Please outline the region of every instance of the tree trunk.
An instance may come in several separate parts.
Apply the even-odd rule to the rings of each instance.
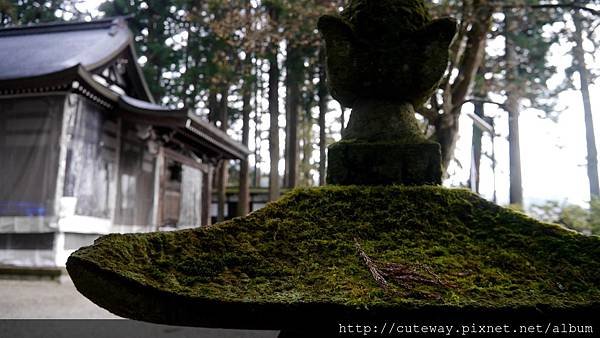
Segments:
[[[209,108],[208,120],[216,124],[216,121],[219,120],[219,103],[217,99],[217,89],[211,86],[209,89],[208,100],[208,110]]]
[[[286,169],[285,172],[285,186],[291,188],[297,186],[298,172],[298,155],[299,151],[298,138],[298,123],[300,104],[300,88],[302,81],[302,59],[298,49],[288,45],[287,53],[286,66],[286,133],[285,156]]]
[[[319,116],[318,120],[319,128],[319,185],[322,186],[326,184],[326,165],[327,161],[326,156],[326,118],[328,99],[328,93],[326,84],[325,59],[324,47],[320,49],[319,56],[320,61],[319,66],[319,82],[317,90],[318,90],[319,108]]]
[[[596,144],[590,99],[589,86],[589,76],[585,61],[583,45],[583,35],[582,18],[579,11],[575,11],[573,16],[574,22],[576,28],[575,39],[576,44],[573,51],[575,62],[580,78],[581,93],[583,102],[585,123],[587,151],[587,172],[589,183],[590,199],[594,199],[600,197],[600,190],[598,172],[598,164]]]
[[[345,114],[346,112],[346,108],[340,104],[341,110],[340,121],[341,125],[340,132],[342,136],[344,135],[346,120]]]
[[[510,171],[510,195],[509,200],[510,204],[518,205],[522,205],[523,199],[520,153],[519,126],[519,120],[518,101],[516,105],[509,103],[515,99],[509,97],[507,100],[507,107],[509,110],[509,135],[508,139],[509,143]]]
[[[454,151],[456,144],[459,127],[459,113],[444,113],[437,118],[435,125],[434,139],[440,144],[441,151],[442,166],[445,173],[454,155]]]
[[[472,155],[471,168],[469,180],[469,184],[472,191],[479,193],[480,171],[480,165],[482,149],[482,138],[483,134],[482,130],[478,127],[476,123],[473,123],[472,142]],[[483,119],[485,115],[484,114],[484,102],[474,102],[474,111],[475,115]]]
[[[304,107],[305,112],[303,116],[304,117],[301,126],[303,132],[302,135],[303,145],[302,149],[303,153],[302,162],[302,172],[303,180],[302,184],[306,186],[312,186],[312,178],[311,171],[312,167],[310,161],[312,156],[313,146],[313,137],[312,133],[313,121],[311,113],[312,101]]]
[[[190,48],[192,48],[194,35],[191,32],[191,25],[189,22],[187,25],[186,31],[188,38],[187,44],[186,44],[183,55],[184,59],[185,71],[182,75],[183,79],[183,99],[185,107],[195,107],[192,103],[195,95],[195,90],[191,92],[189,96],[186,91],[189,89],[190,83],[189,84],[190,78],[189,74],[185,74],[190,71],[191,67],[190,66]]]
[[[453,157],[457,139],[458,131],[458,119],[460,115],[462,107],[478,70],[484,57],[487,36],[492,20],[492,9],[486,0],[473,0],[473,6],[474,17],[470,24],[470,28],[466,33],[466,46],[464,51],[461,55],[461,59],[457,61],[458,67],[458,75],[454,83],[448,88],[444,88],[444,97],[442,107],[443,114],[439,115],[435,112],[434,118],[429,122],[435,126],[435,133],[431,137],[441,145],[442,164],[444,171],[448,168],[449,164]]]
[[[249,169],[248,156],[240,160],[239,192],[237,216],[246,216],[249,212],[249,205],[250,201],[249,188]],[[251,107],[250,103],[251,99],[251,83],[247,76],[243,81],[242,96],[243,105],[242,108],[243,121],[242,130],[242,143],[247,147],[249,143],[250,113]],[[246,63],[246,67],[250,67],[250,65]]]
[[[482,138],[485,131],[473,120],[472,134],[471,161],[471,167],[469,179],[469,186],[474,193],[479,193],[480,179],[480,167],[482,151]],[[476,75],[477,79],[475,82],[474,92],[474,96],[483,100],[487,97],[488,90],[485,79],[483,81],[486,71],[485,66],[480,66]],[[492,120],[485,117],[485,103],[482,101],[473,101],[474,111],[474,115],[487,122]],[[493,140],[494,135],[491,136]],[[492,125],[493,121],[489,124]]]
[[[269,59],[269,102],[270,124],[269,138],[270,164],[269,187],[269,200],[273,201],[278,199],[280,195],[279,176],[278,168],[280,156],[279,151],[279,97],[278,92],[280,71],[277,61],[277,47],[273,46],[273,52]]]
[[[219,168],[218,187],[217,186],[218,197],[218,211],[217,218],[219,222],[225,220],[226,189],[227,185],[229,164],[227,159],[226,161],[225,159],[221,161]],[[228,126],[228,118],[227,114],[228,106],[228,87],[224,86],[221,91],[221,99],[219,103],[219,117],[221,124],[220,128],[226,133]]]
[[[255,67],[256,75],[254,85],[254,116],[255,130],[254,128],[255,136],[255,145],[254,158],[255,162],[254,169],[254,182],[253,186],[257,188],[261,188],[261,179],[260,164],[262,161],[260,154],[262,140],[260,126],[261,117],[261,113],[258,100],[262,95],[262,73],[261,68],[263,63],[257,59]]]
[[[518,24],[514,9],[507,9],[505,12],[505,52],[506,74],[506,94],[507,98],[505,104],[509,117],[509,156],[510,178],[510,192],[509,203],[515,205],[522,206],[523,202],[520,149],[519,130],[519,103],[520,97],[518,87],[518,61],[516,53],[516,46],[514,40],[515,35],[518,34]]]

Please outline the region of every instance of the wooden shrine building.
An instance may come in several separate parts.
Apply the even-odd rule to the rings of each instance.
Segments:
[[[0,264],[23,266],[62,266],[72,251],[91,242],[100,235],[112,232],[144,232],[210,224],[210,214],[212,173],[218,161],[245,158],[250,151],[216,127],[183,109],[169,109],[155,103],[137,63],[132,34],[123,18],[113,18],[91,22],[63,23],[0,29]]]

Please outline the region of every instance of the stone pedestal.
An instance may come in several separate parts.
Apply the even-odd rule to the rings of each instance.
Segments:
[[[415,144],[391,143],[375,143],[342,141],[329,146],[327,183],[337,185],[387,185],[392,184],[415,185],[432,185],[441,184],[441,177],[440,148],[439,144],[431,142]]]
[[[415,111],[411,103],[398,103],[380,100],[358,100],[354,105],[347,127],[342,136],[342,140],[329,147],[327,184],[340,185],[388,185],[392,184],[413,185],[432,185],[441,184],[442,171],[441,166],[441,153],[439,144],[428,140],[424,136],[415,117]]]

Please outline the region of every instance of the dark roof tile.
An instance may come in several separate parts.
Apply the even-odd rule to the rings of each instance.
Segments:
[[[81,23],[70,23],[52,24],[9,28],[0,30],[0,80],[4,80],[39,76],[64,70],[80,64],[87,70],[92,70],[105,64],[128,47],[131,41],[131,34],[123,18]]]

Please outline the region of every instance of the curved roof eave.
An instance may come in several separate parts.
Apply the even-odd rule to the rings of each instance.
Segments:
[[[238,159],[242,159],[251,153],[248,148],[240,143],[234,140],[226,133],[210,123],[203,121],[193,114],[189,114],[187,108],[171,109],[152,103],[139,100],[125,95],[120,95],[118,103],[118,107],[128,112],[128,118],[138,121],[160,126],[175,128],[181,131],[187,131],[199,142],[214,148],[223,153],[223,158]]]
[[[172,109],[160,106],[150,102],[147,102],[130,97],[126,95],[119,95],[117,107],[128,113],[127,118],[138,122],[143,123],[166,127],[180,127],[185,123],[187,116],[185,109]]]
[[[251,152],[247,147],[241,143],[234,140],[225,132],[208,122],[201,120],[198,116],[191,114],[187,114],[187,119],[185,124],[185,128],[200,137],[216,145],[220,145],[228,153],[232,159],[245,159]]]
[[[78,63],[77,65],[58,71],[46,74],[39,75],[14,79],[0,79],[0,89],[4,92],[11,91],[15,93],[20,93],[25,91],[30,92],[42,92],[71,85],[77,78],[81,66]]]
[[[145,79],[143,72],[137,61],[138,57],[135,51],[133,34],[126,23],[127,17],[115,17],[112,22],[115,25],[122,27],[127,35],[127,38],[125,42],[111,53],[101,60],[92,65],[85,66],[91,72],[101,69],[105,67],[116,59],[124,52],[128,52],[131,63],[131,67],[129,67],[133,72],[131,79],[134,82],[141,88],[143,96],[142,98],[147,100],[152,103],[155,103],[154,98]]]
[[[131,32],[128,28],[123,19],[117,16],[112,22],[112,24],[123,29],[126,36],[125,40],[119,45],[103,57],[99,59],[95,62],[84,66],[88,71],[92,72],[96,70],[104,67],[110,63],[114,60],[120,55],[129,47],[133,44],[133,38]]]

